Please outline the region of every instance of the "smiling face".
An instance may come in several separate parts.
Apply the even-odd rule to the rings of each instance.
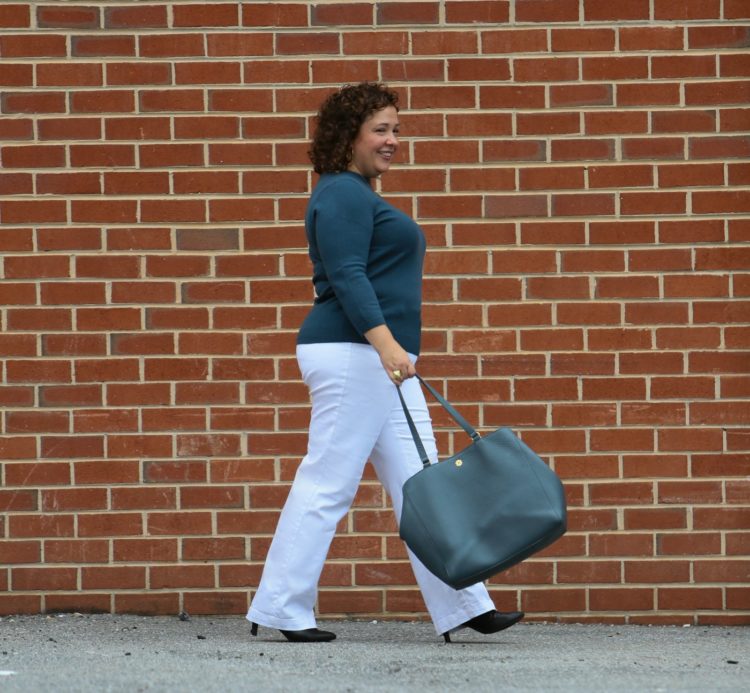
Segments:
[[[359,174],[369,179],[376,177],[388,171],[399,145],[398,139],[399,125],[397,109],[392,106],[388,106],[374,113],[362,123],[358,134],[353,144],[353,153],[349,170]]]

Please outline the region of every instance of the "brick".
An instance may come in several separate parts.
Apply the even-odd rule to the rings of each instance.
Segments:
[[[586,594],[584,588],[576,589],[555,587],[555,589],[543,589],[525,590],[522,594],[522,610],[539,613],[550,612],[559,612],[578,611],[585,608]]]
[[[107,491],[103,489],[63,489],[43,490],[41,495],[42,503],[41,509],[47,512],[55,512],[75,510],[107,510],[108,506]]]
[[[6,92],[0,95],[0,102],[4,113],[65,113],[65,95],[61,92],[40,92],[36,93],[18,92]],[[26,132],[26,126],[15,124],[15,131],[12,136],[18,138],[21,134]],[[3,124],[4,130],[12,125]],[[23,135],[23,139],[31,139],[30,136]]]
[[[624,528],[631,530],[676,529],[687,529],[687,523],[686,510],[682,508],[671,509],[669,508],[626,508],[624,514]]]
[[[521,190],[542,190],[576,188],[584,188],[584,169],[580,167],[552,167],[548,168],[530,168],[520,171],[519,186]]]
[[[559,216],[604,215],[612,215],[614,212],[614,200],[612,194],[598,193],[590,193],[584,194],[583,193],[568,195],[552,195],[552,216]]]
[[[722,590],[718,588],[659,588],[657,592],[658,605],[660,609],[671,610],[687,610],[691,612],[702,609],[708,609],[717,610],[722,608]]]
[[[737,397],[743,397],[750,393],[750,378],[742,376],[726,376],[721,378],[721,395],[726,398]]]
[[[114,593],[114,601],[116,613],[130,613],[149,616],[174,614],[180,610],[180,595],[176,593],[139,594],[120,594]]]
[[[176,534],[180,535],[211,534],[211,517],[209,513],[203,512],[150,512],[147,520],[148,535],[165,535]]]
[[[615,134],[631,134],[644,133],[648,131],[648,114],[641,111],[600,112],[585,113],[585,132],[592,135]]]
[[[137,283],[127,282],[112,282],[112,303],[175,303],[175,285],[171,282],[146,282],[142,281]],[[115,307],[112,311],[118,311]]]
[[[701,560],[694,563],[695,582],[718,582],[722,584],[726,582],[746,582],[750,576],[750,561],[744,560]]]
[[[654,19],[659,20],[686,20],[719,19],[721,15],[721,5],[720,0],[655,0],[654,9]]]
[[[552,29],[551,38],[552,52],[582,52],[613,51],[615,44],[615,31],[607,28],[599,29]]]
[[[666,137],[656,138],[635,138],[630,138],[624,139],[622,144],[623,156],[628,159],[684,159],[684,141],[680,138],[670,138]]]
[[[340,50],[340,38],[337,34],[323,33],[307,32],[303,34],[290,34],[280,33],[276,35],[276,53],[279,55],[311,55],[338,54]]]
[[[97,64],[81,63],[67,64],[46,63],[37,65],[37,85],[41,87],[68,86],[87,87],[92,86],[102,86],[103,80],[102,67]]]
[[[627,403],[623,405],[623,424],[640,425],[656,421],[666,424],[679,425],[685,421],[685,406],[680,404],[664,403],[658,403],[650,405],[640,405],[633,403]]]
[[[74,413],[73,423],[75,432],[101,432],[124,431],[138,431],[138,419],[137,412],[133,410],[125,410],[97,409],[95,410],[79,410]]]
[[[6,407],[17,406],[25,407],[32,406],[34,402],[34,388],[29,387],[0,386],[0,404]]]
[[[582,59],[582,79],[587,80],[627,80],[644,79],[648,77],[649,67],[647,58],[638,56],[626,56],[624,57],[591,57]]]
[[[239,402],[239,387],[237,383],[177,383],[175,398],[177,404],[231,404]]]
[[[39,411],[35,412],[7,411],[5,427],[8,433],[41,432],[50,432],[65,433],[70,431],[68,412],[58,411]]]
[[[505,23],[509,21],[509,2],[502,2],[482,0],[474,1],[450,2],[446,3],[446,21],[449,23],[487,23],[491,24],[500,23]]]
[[[676,106],[680,104],[680,83],[675,83],[656,82],[652,83],[636,82],[618,84],[617,91],[617,106],[623,107],[636,106]]]
[[[392,24],[406,24],[410,25],[425,24],[437,24],[439,20],[439,2],[413,2],[406,5],[395,2],[384,2],[377,5],[376,12],[376,20],[377,24],[385,25]]]
[[[79,92],[71,92],[69,96],[71,113],[127,113],[135,111],[135,93],[131,90],[121,90],[107,89],[105,90],[90,90]]]
[[[33,125],[31,120],[26,118],[17,118],[13,119],[6,119],[0,126],[0,135],[6,140],[31,140],[33,137]],[[0,103],[4,105],[6,112],[8,111],[7,106],[9,101],[0,99]]]
[[[750,18],[750,12],[742,0],[726,0],[724,4],[724,19],[743,19]]]
[[[195,89],[173,90],[139,90],[139,105],[141,112],[172,112],[176,111],[185,112],[192,111],[201,112],[205,110],[204,91]],[[222,110],[212,105],[210,110]]]
[[[182,556],[183,560],[224,560],[239,559],[241,560],[245,558],[245,540],[242,538],[194,539],[188,538],[182,540]]]
[[[65,35],[45,34],[27,34],[6,34],[0,38],[0,53],[4,58],[35,57],[45,58],[66,57],[67,51],[66,39]]]
[[[714,56],[654,56],[651,60],[651,71],[653,79],[716,77],[716,62]]]
[[[611,533],[607,534],[590,534],[590,556],[621,556],[625,557],[632,556],[653,556],[654,542],[652,534],[638,534],[634,533],[626,534]]]
[[[655,51],[683,51],[683,30],[682,26],[668,27],[631,27],[621,26],[619,32],[620,51],[640,51],[644,50]],[[687,32],[694,31],[690,27]]]
[[[12,568],[11,575],[11,588],[16,591],[42,591],[71,590],[76,589],[77,570],[73,568],[44,567],[36,568],[19,568]]]
[[[121,35],[104,36],[94,35],[92,36],[80,35],[71,37],[71,55],[74,57],[134,57],[136,49],[135,36]]]
[[[646,20],[650,19],[650,15],[649,0],[624,0],[614,5],[603,2],[589,2],[585,3],[584,12],[584,19],[587,21],[597,21]]]
[[[740,158],[747,157],[750,152],[750,138],[737,136],[727,136],[723,137],[697,137],[689,139],[689,147],[691,158],[697,159],[708,158]]]
[[[613,399],[620,400],[642,400],[645,396],[646,388],[645,381],[641,378],[629,378],[620,377],[616,378],[587,378],[583,380],[583,398],[587,400],[609,400]],[[599,344],[598,349],[604,346]]]
[[[696,324],[702,324],[714,323],[718,319],[723,319],[729,322],[744,322],[748,307],[745,301],[735,300],[734,302],[724,301],[714,301],[710,302],[696,301]],[[730,364],[733,369],[740,363],[736,358],[736,354],[730,354],[725,357],[713,354],[700,355],[696,354],[694,358],[697,365],[702,368],[715,369],[724,357],[728,365]],[[714,310],[713,314],[709,309],[709,302]]]
[[[18,3],[16,4],[9,4],[0,9],[0,25],[4,28],[29,28],[31,20],[30,7]]]
[[[42,168],[51,168],[60,167],[65,165],[65,157],[64,148],[54,145],[25,145],[23,146],[8,146],[3,148],[3,162],[5,167],[10,168],[25,168],[29,167]]]
[[[513,62],[514,78],[516,82],[561,82],[576,81],[580,79],[579,62],[576,58],[557,57],[553,58],[516,58]]]
[[[517,279],[505,278],[489,278],[485,279],[461,279],[459,286],[459,296],[461,300],[485,300],[494,301],[502,299],[516,299],[520,298],[521,292],[521,284]]]
[[[671,560],[667,561],[661,559],[654,561],[624,561],[624,574],[626,583],[677,583],[690,581],[690,565],[688,561]]]
[[[155,116],[146,117],[114,117],[105,119],[105,132],[107,139],[128,140],[140,140],[144,139],[155,140],[170,139],[170,123],[167,118]]]
[[[206,464],[203,462],[175,461],[173,462],[146,462],[144,465],[144,481],[155,483],[169,482],[178,483],[204,481],[206,480]]]
[[[129,29],[144,28],[167,28],[167,7],[162,5],[140,5],[138,6],[117,6],[104,8],[104,25],[108,28],[125,28]]]
[[[610,139],[603,139],[587,138],[586,140],[572,139],[551,140],[551,161],[580,161],[613,160],[615,157],[614,141]]]
[[[228,592],[224,591],[215,593],[187,592],[184,595],[184,607],[189,613],[202,614],[242,614],[246,612],[248,607],[247,595],[246,591],[238,592]]]
[[[322,614],[351,614],[381,612],[383,601],[382,590],[363,590],[359,589],[355,591],[336,591],[321,590],[319,594],[319,608]]]
[[[239,25],[239,7],[234,3],[202,3],[200,4],[178,5],[173,8],[173,26],[178,27],[196,27],[225,26],[230,27]]]
[[[19,514],[10,516],[8,521],[9,529],[8,537],[12,539],[18,537],[28,538],[39,537],[74,537],[74,516],[62,514],[56,514],[33,515]]]
[[[199,57],[205,55],[204,44],[204,37],[203,33],[184,34],[173,31],[166,35],[162,34],[142,35],[138,37],[139,54],[143,57],[163,58],[168,57]],[[208,34],[208,40],[210,44],[212,34]]]
[[[303,4],[285,4],[281,6],[275,3],[255,3],[250,6],[243,6],[243,26],[250,26],[289,27],[296,26],[307,26],[308,22],[307,7]],[[312,24],[348,24],[371,23],[371,8],[363,4],[349,5],[312,6]]]
[[[573,0],[518,0],[515,4],[515,18],[517,22],[540,22],[544,23],[557,22],[579,22],[579,4]]]
[[[206,221],[206,209],[204,200],[183,199],[185,200],[144,200],[140,203],[142,220],[146,222],[175,222],[179,223],[202,222]]]
[[[25,563],[38,563],[41,559],[41,542],[37,541],[3,541],[0,541],[0,557],[4,564]]]
[[[34,69],[34,65],[18,64],[6,64],[0,75],[0,84],[4,86],[12,87],[33,87],[34,79],[33,73]],[[10,128],[12,124],[4,126]],[[15,124],[20,126],[20,123]]]
[[[705,428],[697,431],[680,429],[663,429],[658,432],[658,442],[659,450],[668,451],[682,451],[688,449],[696,451],[708,451],[720,449],[722,445],[722,437],[720,429],[713,429]]]
[[[206,565],[201,566],[195,565],[191,566],[181,565],[179,566],[154,566],[149,569],[149,582],[152,588],[159,588],[157,589],[184,587],[214,587],[213,567]]]
[[[33,491],[16,491],[0,491],[0,508],[3,512],[26,511],[38,511],[37,494]]]
[[[685,102],[687,106],[698,105],[732,104],[745,105],[750,97],[750,82],[737,80],[725,80],[721,82],[691,82],[685,84]]]
[[[341,3],[322,5],[313,5],[311,9],[310,25],[317,26],[373,25],[373,7],[370,3]],[[281,16],[270,25],[279,26],[279,21],[289,21],[293,13],[288,11],[285,6]],[[305,25],[307,21],[307,15],[305,5],[300,5],[299,15],[296,19],[301,25]]]
[[[78,483],[97,484],[137,483],[139,479],[139,463],[132,461],[119,461],[113,460],[109,461],[78,462],[74,464],[76,479]]]
[[[573,351],[578,351],[583,349],[583,331],[576,329],[551,329],[549,330],[524,330],[521,334],[521,349],[531,351],[549,351],[554,348],[563,349]]]
[[[592,251],[583,250],[585,251],[578,251],[564,252],[562,255],[562,262],[561,267],[564,272],[622,272],[625,268],[625,258],[623,253],[619,251],[600,250]]]
[[[41,406],[86,406],[101,405],[102,401],[102,389],[101,385],[72,385],[64,386],[41,386],[39,389],[39,402]]]
[[[701,25],[688,27],[688,48],[693,49],[720,48],[740,48],[750,45],[750,27],[739,25],[726,25],[720,26]]]

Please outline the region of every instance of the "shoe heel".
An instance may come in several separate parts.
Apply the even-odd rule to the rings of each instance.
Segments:
[[[447,643],[451,643],[451,640],[449,632],[447,632],[443,634],[443,636],[446,644]]]
[[[251,622],[251,635],[256,636],[257,636],[258,628],[258,624],[253,622]]]

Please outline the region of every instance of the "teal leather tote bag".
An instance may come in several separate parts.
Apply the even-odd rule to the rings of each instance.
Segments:
[[[482,437],[431,385],[418,376],[419,380],[472,439],[471,444],[456,455],[431,465],[400,390],[399,395],[411,433],[424,467],[403,485],[403,506],[400,521],[400,537],[427,568],[445,583],[458,590],[479,582],[520,562],[553,543],[565,533],[567,526],[566,504],[563,485],[553,470],[508,428],[500,428]]]

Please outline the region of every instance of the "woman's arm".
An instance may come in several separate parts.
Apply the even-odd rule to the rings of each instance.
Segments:
[[[405,379],[412,377],[416,374],[415,367],[408,354],[395,339],[387,325],[382,324],[365,332],[364,336],[377,351],[380,357],[383,367],[391,380],[398,385]],[[394,375],[394,371],[400,371],[401,378]]]

